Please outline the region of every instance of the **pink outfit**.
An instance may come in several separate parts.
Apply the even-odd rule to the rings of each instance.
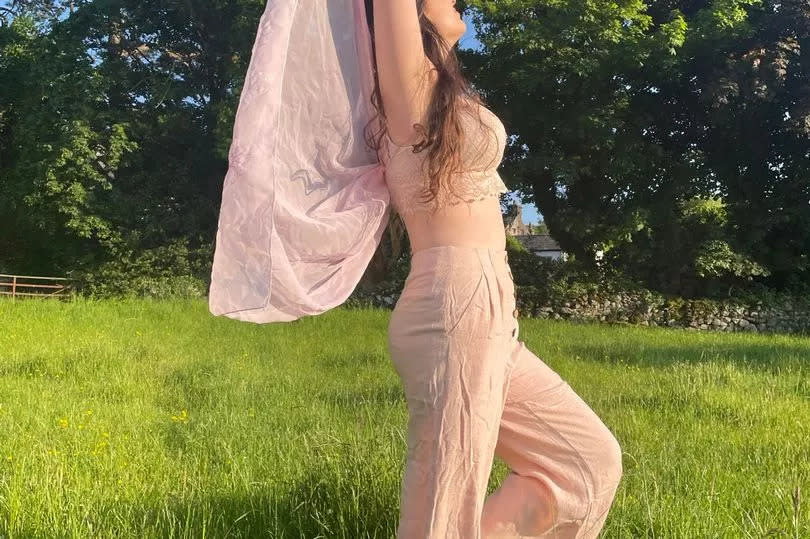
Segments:
[[[386,183],[390,191],[392,207],[401,216],[418,212],[432,212],[439,208],[496,196],[509,191],[497,170],[502,160],[507,138],[504,125],[492,111],[482,106],[479,112],[465,110],[461,118],[465,139],[460,147],[461,157],[465,172],[455,176],[451,190],[445,186],[430,203],[423,203],[420,197],[427,189],[425,169],[427,149],[414,154],[412,145],[404,146],[395,144],[386,133],[384,157]],[[478,108],[476,104],[469,100],[469,106]],[[479,114],[483,125],[478,120]]]
[[[392,361],[403,383],[409,413],[407,457],[400,495],[401,507],[396,539],[567,538],[596,538],[604,524],[622,474],[621,448],[610,430],[568,384],[519,340],[512,276],[505,249],[445,245],[414,251],[406,284],[390,318],[388,340]],[[498,489],[485,497],[494,454],[500,456],[511,470]]]
[[[620,447],[610,431],[565,382],[517,339],[514,287],[504,248],[493,247],[491,238],[505,239],[494,197],[507,189],[497,172],[507,138],[502,123],[486,107],[481,110],[484,121],[495,130],[495,138],[478,130],[472,116],[463,116],[465,141],[460,150],[470,172],[457,177],[458,196],[442,191],[438,202],[421,205],[416,194],[426,181],[418,167],[426,155],[392,147],[384,165],[366,142],[364,129],[372,117],[373,61],[364,0],[312,1],[268,0],[259,28],[236,115],[216,239],[209,297],[210,313],[253,323],[281,322],[317,314],[342,304],[356,287],[378,245],[393,207],[406,221],[412,245],[443,244],[415,250],[406,284],[389,321],[388,342],[394,367],[402,379],[409,412],[407,462],[402,487],[398,539],[460,539],[540,537],[595,538],[602,527],[622,473]],[[484,498],[493,458],[497,454],[513,469],[496,492]],[[425,210],[445,207],[454,211],[428,221]],[[448,245],[483,241],[487,238],[488,246]]]

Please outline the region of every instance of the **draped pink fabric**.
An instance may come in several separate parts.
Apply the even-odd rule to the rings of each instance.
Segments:
[[[363,0],[269,0],[261,18],[237,112],[229,155],[229,168],[224,181],[209,293],[209,309],[212,314],[255,323],[290,321],[305,315],[315,315],[342,304],[356,287],[380,241],[389,217],[390,197],[384,176],[384,167],[365,142],[363,129],[374,113],[370,98],[373,88],[371,40]]]

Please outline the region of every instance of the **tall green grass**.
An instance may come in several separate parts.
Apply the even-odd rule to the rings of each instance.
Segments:
[[[337,309],[289,323],[258,325],[211,316],[204,301],[11,302],[3,297],[0,312],[0,537],[163,537],[392,538],[395,533],[405,449],[407,409],[385,345],[389,311]],[[654,328],[589,325],[520,319],[520,339],[556,371],[593,407],[623,447],[624,475],[601,537],[810,537],[810,340],[785,336],[713,334]],[[508,468],[496,457],[488,491],[496,489]]]

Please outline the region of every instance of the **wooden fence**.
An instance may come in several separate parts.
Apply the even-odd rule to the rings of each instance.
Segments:
[[[18,297],[57,298],[66,298],[70,297],[71,285],[71,280],[67,278],[0,274],[0,295],[5,296],[11,296],[14,300]],[[41,283],[41,281],[54,281],[50,284],[46,283]],[[20,291],[21,289],[32,290],[34,291]]]

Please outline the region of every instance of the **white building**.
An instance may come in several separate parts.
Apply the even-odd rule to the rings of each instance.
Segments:
[[[560,247],[556,240],[548,234],[532,234],[530,235],[518,235],[514,237],[529,251],[536,255],[556,260],[560,259],[567,260],[567,255]]]
[[[522,215],[522,206],[518,201],[514,201],[504,216],[504,223],[506,234],[513,236],[529,251],[536,255],[553,259],[560,259],[565,260],[567,257],[555,240],[548,234],[533,234],[529,225],[523,222]]]

